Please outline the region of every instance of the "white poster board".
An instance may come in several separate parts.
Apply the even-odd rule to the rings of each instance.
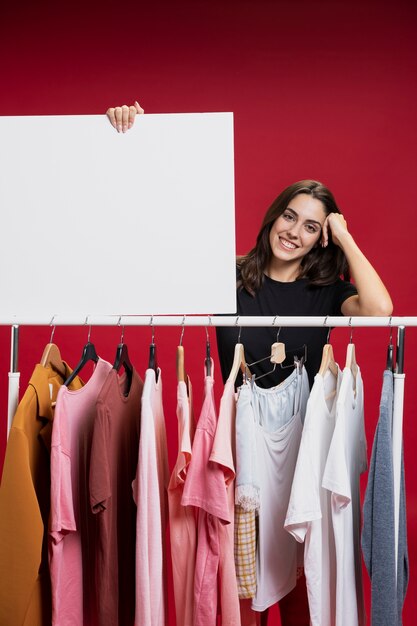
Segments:
[[[171,314],[232,313],[236,311],[235,288],[235,259],[233,117],[231,113],[145,115],[137,117],[134,127],[125,134],[117,133],[105,116],[0,117],[0,305],[2,313],[8,315],[108,314]]]

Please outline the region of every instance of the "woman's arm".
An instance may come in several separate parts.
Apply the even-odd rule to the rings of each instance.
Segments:
[[[393,304],[390,296],[380,277],[355,242],[348,230],[346,221],[342,214],[331,213],[327,218],[323,227],[322,246],[326,246],[328,242],[328,234],[330,229],[333,242],[343,250],[349,265],[351,276],[359,293],[345,300],[341,308],[343,315],[348,316],[391,316],[393,309]]]

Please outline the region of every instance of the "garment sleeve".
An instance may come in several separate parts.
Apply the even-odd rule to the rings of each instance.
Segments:
[[[345,300],[354,295],[357,295],[357,289],[355,285],[350,282],[339,279],[333,286],[333,309],[332,314],[337,316],[342,315],[341,307]]]
[[[41,562],[41,550],[43,531],[43,524],[34,486],[29,459],[28,443],[26,435],[22,431],[12,427],[9,437],[5,457],[0,494],[0,624],[15,626],[23,624],[32,600]]]
[[[107,507],[108,500],[111,496],[110,473],[110,465],[108,453],[108,448],[110,436],[108,413],[106,408],[101,402],[97,402],[97,415],[94,425],[91,453],[89,482],[90,490],[90,501],[92,512],[97,513],[104,511]]]

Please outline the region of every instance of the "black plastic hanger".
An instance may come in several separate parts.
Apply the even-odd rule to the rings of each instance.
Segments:
[[[393,372],[395,369],[394,350],[393,339],[392,322],[392,318],[391,316],[389,321],[390,331],[390,335],[389,344],[387,350],[387,352],[386,369]]]
[[[119,372],[122,366],[126,372],[127,384],[126,389],[124,393],[127,396],[130,390],[132,381],[133,373],[133,367],[129,357],[127,345],[124,342],[124,326],[122,332],[120,343],[118,344],[116,352],[115,360],[113,365],[113,369]]]
[[[92,360],[96,363],[98,362],[99,358],[96,352],[95,346],[88,340],[83,349],[83,353],[79,362],[69,377],[65,382],[64,385],[68,387],[84,366],[88,362]]]
[[[157,355],[157,351],[155,342],[155,338],[153,322],[153,316],[152,314],[150,324],[152,328],[152,337],[149,352],[148,369],[153,369],[155,372],[155,378],[158,382],[158,372]]]
[[[205,368],[206,376],[211,376],[212,364],[211,357],[211,353],[210,340],[209,333],[207,327],[206,328],[206,349]],[[211,322],[211,317],[210,319],[210,324]]]

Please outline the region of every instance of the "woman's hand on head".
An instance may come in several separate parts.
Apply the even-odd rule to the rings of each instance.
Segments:
[[[145,112],[136,100],[132,106],[125,105],[109,108],[106,112],[107,117],[114,128],[119,132],[125,132],[133,126],[137,114],[142,114]]]
[[[321,243],[322,247],[327,247],[329,238],[329,233],[331,233],[332,241],[337,245],[341,247],[342,243],[343,236],[350,233],[349,232],[347,227],[347,223],[343,215],[339,213],[330,213],[327,217],[323,225]]]

